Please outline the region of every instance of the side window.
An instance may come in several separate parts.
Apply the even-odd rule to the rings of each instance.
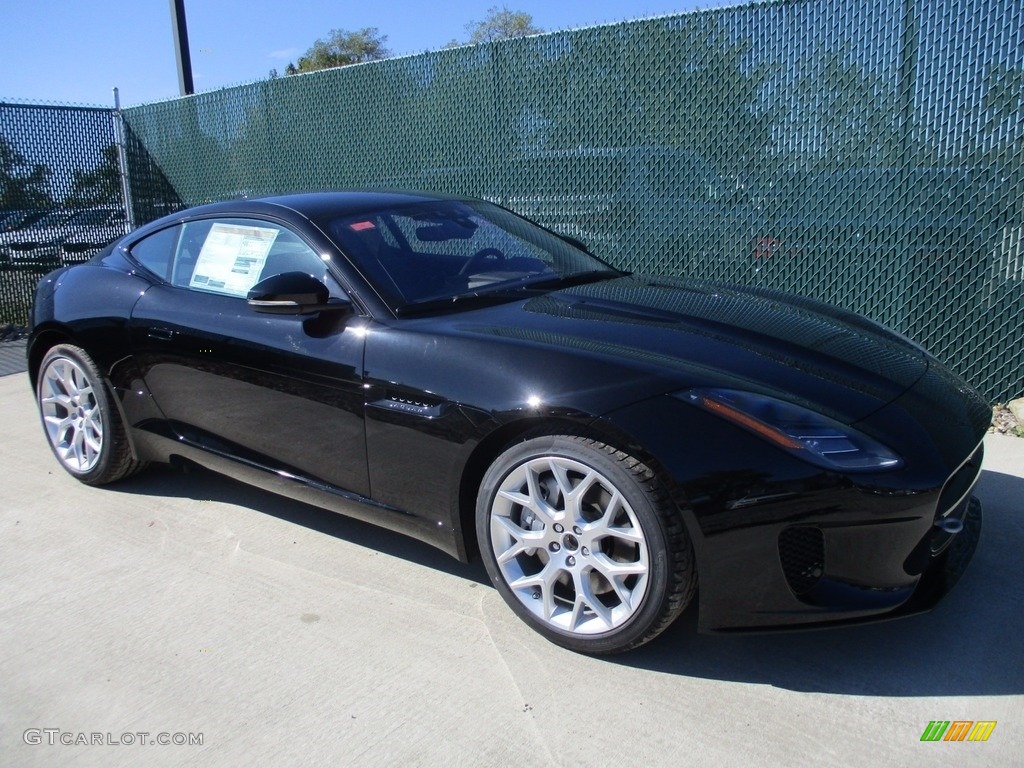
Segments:
[[[181,226],[174,226],[159,231],[136,243],[130,250],[131,255],[150,272],[164,280],[169,280],[169,275],[171,260],[176,247]]]
[[[345,296],[338,282],[330,274],[326,263],[316,252],[292,231],[282,226],[261,220],[232,218],[204,220],[184,223],[174,256],[171,283],[180,287],[243,298],[256,283],[270,276],[286,272],[299,271],[312,275],[326,283],[332,296]]]

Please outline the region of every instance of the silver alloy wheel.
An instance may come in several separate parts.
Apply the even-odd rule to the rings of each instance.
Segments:
[[[92,382],[84,369],[75,361],[66,357],[56,357],[49,362],[41,374],[38,397],[47,436],[59,460],[71,471],[79,474],[91,471],[100,459],[103,446],[103,424],[102,411]]]
[[[640,609],[649,585],[649,546],[636,514],[610,480],[591,466],[563,456],[544,456],[528,460],[514,467],[501,482],[490,508],[490,542],[500,572],[515,597],[537,619],[561,631],[584,636],[605,633],[623,626]]]

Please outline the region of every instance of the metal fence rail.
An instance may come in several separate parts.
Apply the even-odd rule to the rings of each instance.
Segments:
[[[171,206],[239,196],[353,186],[415,188],[473,195],[494,200],[588,243],[595,252],[624,268],[767,286],[819,298],[868,315],[920,341],[996,401],[1024,393],[1024,8],[1018,0],[967,0],[955,4],[914,0],[786,0],[542,35],[279,79],[124,110],[135,217],[141,223]]]

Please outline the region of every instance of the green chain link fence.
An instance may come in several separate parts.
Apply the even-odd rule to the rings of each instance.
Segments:
[[[116,167],[110,194],[105,194],[103,173],[95,171],[104,164],[103,147],[114,147],[114,126],[111,111],[100,108],[72,107],[19,104],[0,104],[0,322],[21,324],[26,320],[32,291],[40,276],[59,259],[60,248],[78,229],[68,222],[91,205],[108,205],[123,222],[124,216]]]
[[[374,186],[460,193],[494,200],[588,244],[596,253],[623,268],[774,287],[828,301],[868,315],[918,340],[996,401],[1024,394],[1024,8],[1018,0],[787,0],[553,33],[277,79],[124,110],[132,183],[163,190],[145,210],[135,201],[138,223],[175,204],[312,189]]]
[[[181,202],[132,131],[125,132],[116,110],[98,107],[0,103],[0,325],[21,327],[27,322],[32,292],[41,275],[60,265],[84,261],[109,241],[125,233],[133,222],[145,222],[181,207]],[[124,184],[125,175],[130,181],[128,188]]]

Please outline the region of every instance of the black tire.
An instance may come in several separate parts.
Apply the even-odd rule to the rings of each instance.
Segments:
[[[50,349],[41,362],[36,390],[36,398],[44,430],[50,447],[61,466],[75,478],[88,485],[101,485],[121,480],[143,469],[147,464],[134,458],[120,414],[95,363],[83,349],[69,344],[59,344]]]
[[[478,543],[489,576],[504,600],[527,624],[552,641],[574,651],[592,654],[618,653],[643,645],[664,631],[686,608],[695,593],[697,582],[692,547],[680,514],[654,472],[639,460],[602,442],[573,435],[544,435],[513,445],[496,458],[484,476],[477,496],[476,519]]]

